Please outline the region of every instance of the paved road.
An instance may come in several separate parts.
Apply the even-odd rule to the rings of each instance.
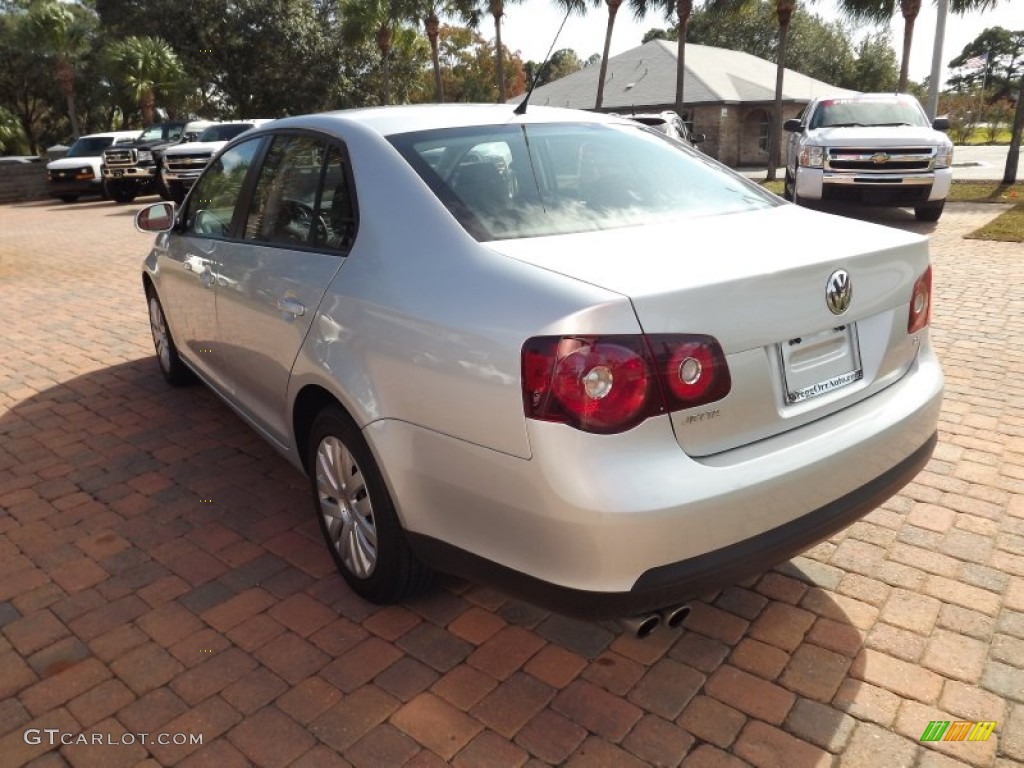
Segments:
[[[931,233],[935,268],[934,335],[949,379],[937,453],[918,480],[867,518],[776,571],[697,602],[682,634],[661,631],[642,643],[623,635],[617,625],[570,622],[478,586],[450,580],[426,598],[382,610],[354,598],[334,572],[315,528],[303,478],[275,455],[221,403],[200,387],[172,391],[163,384],[152,356],[137,266],[150,240],[130,227],[135,206],[34,204],[0,206],[0,710],[0,762],[5,766],[300,766],[638,765],[935,768],[965,764],[1006,768],[1024,762],[1024,354],[1020,340],[1024,246],[961,239],[996,212],[983,206],[951,205],[938,225],[917,224],[907,211],[870,211],[890,225]],[[930,720],[997,720],[994,736],[976,743],[918,741]],[[158,734],[202,736],[203,745],[153,743]],[[58,744],[84,733],[127,744]]]

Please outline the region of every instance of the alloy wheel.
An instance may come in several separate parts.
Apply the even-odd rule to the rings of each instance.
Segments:
[[[154,297],[150,297],[149,304],[150,324],[155,348],[161,368],[166,372],[170,371],[171,360],[170,339],[164,317],[158,300]]]
[[[367,489],[365,477],[351,452],[342,441],[333,436],[325,436],[318,445],[316,457],[316,479],[319,507],[331,546],[335,549],[346,568],[355,576],[362,579],[368,578],[376,568],[378,556],[377,534],[372,502]]]

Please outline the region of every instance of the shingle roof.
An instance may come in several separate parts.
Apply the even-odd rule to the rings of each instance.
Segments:
[[[776,64],[746,53],[703,45],[687,44],[684,100],[687,105],[750,102],[769,102],[774,100]],[[676,66],[676,42],[663,40],[651,40],[645,44],[609,58],[603,109],[628,109],[635,106],[670,105],[675,101]],[[600,66],[594,65],[537,88],[530,100],[532,104],[590,109],[594,107]],[[852,93],[786,68],[783,86],[783,100],[805,102],[819,95]],[[521,96],[509,101],[520,101]]]

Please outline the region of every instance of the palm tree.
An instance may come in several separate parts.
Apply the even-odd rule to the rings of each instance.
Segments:
[[[694,0],[654,0],[654,6],[663,10],[666,19],[670,19],[674,14],[677,25],[677,65],[674,109],[682,118],[684,99],[685,49],[688,30],[688,24],[694,8]]]
[[[435,101],[441,104],[444,100],[444,96],[439,53],[440,15],[456,16],[466,21],[471,21],[475,19],[473,6],[471,0],[416,0],[415,13],[422,22],[430,45],[435,88]]]
[[[683,114],[684,94],[685,50],[689,19],[693,9],[693,0],[675,0],[674,4],[677,18],[677,65],[675,99],[675,110],[682,118]]]
[[[396,26],[413,15],[408,4],[402,0],[345,0],[342,6],[342,37],[347,44],[356,44],[370,37],[374,37],[379,51],[382,65],[383,85],[382,104],[387,105],[391,99],[390,76],[390,56],[392,41]]]
[[[605,0],[608,11],[608,18],[599,74],[599,79],[595,104],[595,109],[600,109],[603,104],[605,80],[606,79],[611,40],[616,16],[624,0]],[[632,9],[637,20],[641,20],[646,14],[648,7],[648,0],[630,0],[629,4]],[[595,7],[599,7],[601,0],[595,0]]]
[[[484,0],[484,8],[494,18],[495,34],[495,63],[498,91],[498,103],[504,103],[506,99],[506,94],[504,64],[504,48],[501,37],[501,19],[504,15],[506,0]],[[476,10],[471,16],[471,23],[478,19],[480,11]],[[507,0],[509,4],[522,2],[522,0]]]
[[[910,55],[915,23],[921,8],[922,0],[838,0],[837,7],[848,16],[854,19],[880,23],[889,21],[895,13],[897,6],[904,20],[904,31],[901,64],[898,88],[899,92],[907,92]],[[973,11],[987,10],[997,5],[997,0],[951,0],[949,6],[950,12],[960,15]]]
[[[118,71],[121,79],[140,109],[144,125],[155,123],[154,116],[157,92],[170,90],[178,87],[184,78],[184,71],[176,54],[169,44],[160,38],[148,37],[129,37],[112,43],[108,48],[108,55]]]
[[[77,139],[80,134],[74,88],[74,61],[86,50],[91,24],[95,20],[82,7],[49,0],[33,6],[29,14],[31,27],[40,41],[42,48],[55,58],[55,77],[59,87],[66,100],[73,137]]]
[[[782,102],[787,42],[790,22],[796,9],[797,0],[773,0],[774,6],[773,10],[778,26],[778,43],[776,53],[777,68],[775,89],[774,110],[771,121],[769,136],[769,154],[766,180],[775,180],[777,169],[781,162]],[[717,12],[726,13],[734,12],[761,0],[709,0],[708,7]],[[852,2],[872,2],[872,0],[848,0]],[[892,2],[892,0],[873,0],[876,2]]]

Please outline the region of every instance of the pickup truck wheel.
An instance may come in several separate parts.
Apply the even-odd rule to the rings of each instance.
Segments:
[[[419,592],[429,583],[431,571],[416,558],[410,549],[387,488],[373,455],[356,425],[348,415],[337,406],[329,406],[320,412],[313,423],[307,448],[307,464],[318,521],[333,560],[344,579],[359,596],[374,603],[393,603]]]
[[[157,191],[161,199],[168,201],[175,200],[170,186],[164,182],[162,178],[158,178],[157,185]]]
[[[72,203],[78,200],[79,196],[77,195],[60,195],[59,199],[66,203]]]
[[[784,182],[783,197],[785,200],[792,201],[794,200],[795,182],[793,178],[787,169],[785,176]]]
[[[915,217],[917,221],[933,222],[938,221],[943,211],[945,200],[938,203],[920,206],[915,207]]]
[[[181,182],[175,181],[168,182],[169,199],[179,205],[183,203],[187,191],[185,187]]]
[[[135,190],[126,185],[119,183],[109,183],[108,188],[109,195],[116,203],[123,204],[132,202],[136,196]]]

